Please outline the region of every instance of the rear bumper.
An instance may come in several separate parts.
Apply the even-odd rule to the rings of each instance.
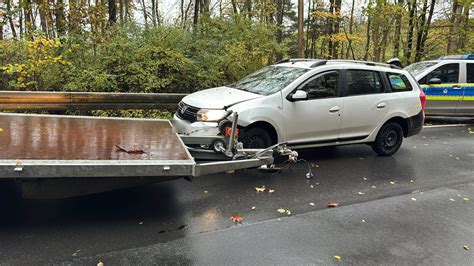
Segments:
[[[408,126],[406,137],[409,137],[417,134],[420,133],[423,127],[425,117],[424,112],[422,109],[417,115],[407,118]]]

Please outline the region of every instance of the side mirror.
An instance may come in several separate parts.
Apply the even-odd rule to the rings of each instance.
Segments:
[[[290,95],[290,100],[293,101],[307,100],[308,99],[308,95],[307,92],[301,90],[297,90],[297,91]]]
[[[437,78],[431,78],[428,82],[429,85],[437,84],[441,84],[442,83],[441,79]]]

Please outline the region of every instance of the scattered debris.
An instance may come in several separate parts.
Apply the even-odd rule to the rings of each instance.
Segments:
[[[364,177],[363,176],[363,180],[366,181],[368,180],[368,178]]]
[[[0,128],[0,132],[3,132],[4,131],[3,128]]]
[[[457,160],[460,160],[460,158],[458,157],[454,158]]]
[[[339,261],[343,258],[342,257],[337,255],[333,257],[335,258],[335,259]]]
[[[455,199],[451,198],[449,200],[453,202],[455,202]]]
[[[225,174],[234,174],[235,172],[235,170],[230,170],[225,172],[227,173]]]
[[[358,195],[365,195],[365,193],[364,192],[360,192],[359,190]]]
[[[412,201],[416,201],[417,199],[412,197],[411,199]]]
[[[321,183],[317,182],[314,184],[318,185]]]
[[[306,173],[306,178],[309,179],[313,178],[314,176],[314,174],[313,173],[309,171],[310,172]]]
[[[470,201],[471,200],[467,197],[464,197],[463,199],[465,203],[466,201],[466,203]]]
[[[254,210],[257,208],[254,206],[252,206],[251,209]]]
[[[394,185],[396,182],[395,181],[391,181],[390,184]]]
[[[327,202],[326,206],[329,207],[337,207],[338,205],[339,204],[335,201],[331,201]]]
[[[363,219],[362,222],[365,223],[366,223],[366,220]]]
[[[311,202],[308,204],[311,206],[315,206],[315,203]]]
[[[243,217],[238,214],[234,214],[229,218],[235,223],[242,223],[243,219]]]
[[[469,250],[470,249],[469,245],[465,245],[462,247],[466,250]]]
[[[312,185],[310,185],[310,188],[314,188],[314,186]]]
[[[291,211],[287,209],[286,212],[287,215],[291,215]]]
[[[208,194],[208,190],[204,190],[204,193],[207,194]]]
[[[410,180],[410,183],[414,183],[414,180]]]
[[[115,147],[119,150],[117,151],[125,152],[129,154],[145,154],[144,150],[140,149],[132,150],[128,150],[124,148],[119,145],[115,145]]]
[[[258,192],[264,192],[266,189],[266,187],[264,186],[260,187],[255,187],[255,190]]]
[[[141,221],[140,220],[139,225],[142,225],[143,223],[143,221]]]
[[[287,211],[285,209],[281,208],[280,207],[277,211],[280,213],[284,213]]]
[[[71,255],[74,257],[76,257],[81,250],[79,250],[81,249],[77,250]]]
[[[268,193],[272,193],[276,191],[272,189],[269,189]]]
[[[377,187],[374,185],[372,185],[371,188],[375,189]]]
[[[104,262],[103,264],[102,260],[99,260],[97,266],[104,266]]]

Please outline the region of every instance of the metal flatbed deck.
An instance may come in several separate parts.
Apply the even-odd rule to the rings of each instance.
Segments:
[[[174,131],[168,120],[83,117],[15,114],[0,114],[0,178],[44,178],[67,177],[130,177],[191,176],[195,162],[179,137]],[[124,148],[127,152],[117,147]]]

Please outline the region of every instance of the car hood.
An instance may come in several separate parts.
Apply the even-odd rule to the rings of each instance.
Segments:
[[[261,95],[241,90],[234,89],[229,87],[217,87],[196,92],[184,97],[182,101],[187,104],[196,107],[200,108],[215,109],[222,109],[226,106],[229,106],[241,102],[261,97],[264,95]]]

